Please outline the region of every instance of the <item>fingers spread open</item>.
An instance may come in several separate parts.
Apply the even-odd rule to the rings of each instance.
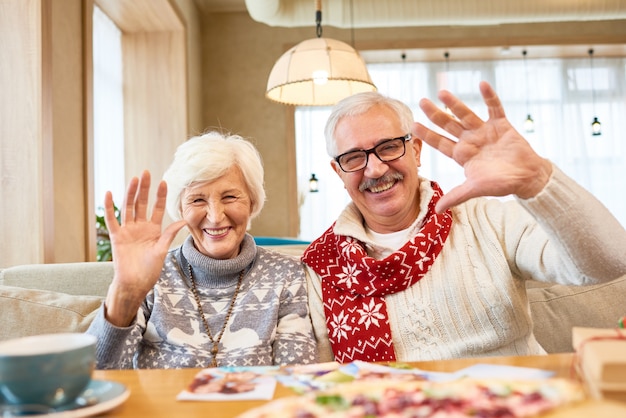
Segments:
[[[415,123],[414,128],[416,137],[422,140],[445,155],[451,157],[455,143],[456,142],[446,137],[435,132],[423,125],[419,123]]]
[[[122,207],[122,213],[121,218],[123,223],[128,223],[134,221],[135,217],[135,212],[134,208],[135,196],[137,192],[139,181],[138,177],[133,177],[130,181],[127,190],[126,195]]]
[[[159,184],[157,190],[157,194],[155,203],[153,209],[151,220],[154,224],[155,223],[161,224],[165,213],[167,192],[167,187],[166,182],[162,180]]]
[[[151,179],[149,171],[145,170],[142,173],[139,183],[139,188],[136,194],[135,199],[135,203],[134,207],[135,211],[135,220],[147,220],[147,217],[149,194]]]
[[[171,245],[177,234],[186,224],[186,220],[181,220],[174,222],[167,226],[163,232],[161,239],[166,244],[164,248],[169,248]]]
[[[119,224],[117,219],[115,215],[115,210],[111,192],[107,191],[105,194],[104,203],[104,209],[105,209],[104,213],[105,223],[109,232],[113,234],[116,233],[119,228]]]
[[[501,118],[505,118],[505,112],[500,100],[496,93],[488,82],[482,81],[479,86],[484,101],[487,106],[490,119]]]
[[[441,213],[448,209],[468,200],[471,198],[476,197],[473,193],[472,188],[465,182],[460,185],[453,188],[444,195],[437,203],[435,209],[437,213]]]
[[[450,110],[456,117],[456,119],[445,112],[443,112],[450,120],[455,122],[455,124],[451,126],[453,130],[451,130],[446,127],[442,127],[452,134],[457,137],[464,131],[468,129],[477,129],[485,122],[477,116],[477,115],[458,98],[448,91],[442,90],[439,94],[439,98]]]
[[[420,107],[428,118],[430,120],[435,124],[443,129],[455,137],[458,137],[463,130],[463,128],[456,119],[446,112],[438,108],[433,102],[428,99],[422,99],[420,102]]]

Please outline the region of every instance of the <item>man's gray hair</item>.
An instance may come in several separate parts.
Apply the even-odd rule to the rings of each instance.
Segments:
[[[356,116],[365,113],[375,106],[379,105],[387,107],[395,113],[400,121],[405,134],[412,131],[414,120],[413,114],[410,108],[401,101],[385,96],[378,92],[366,92],[353,95],[343,99],[335,105],[327,121],[324,132],[326,143],[326,149],[329,156],[333,158],[338,155],[338,151],[336,142],[334,135],[338,123],[345,117]]]

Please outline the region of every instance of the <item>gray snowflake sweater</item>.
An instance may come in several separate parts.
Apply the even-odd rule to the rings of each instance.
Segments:
[[[260,365],[305,364],[317,361],[316,348],[307,305],[306,280],[302,265],[297,259],[256,246],[253,237],[247,234],[243,242],[240,254],[235,259],[223,260],[212,259],[195,250],[191,236],[179,247],[171,250],[166,257],[160,278],[141,306],[133,323],[128,327],[115,327],[104,318],[104,304],[87,332],[98,337],[96,356],[98,369],[210,367],[213,346],[205,329],[195,301],[187,271],[187,263],[191,267],[204,313],[214,340],[220,334],[236,288],[240,272],[244,271],[243,280],[231,315],[220,342],[216,359],[218,366],[249,366]]]

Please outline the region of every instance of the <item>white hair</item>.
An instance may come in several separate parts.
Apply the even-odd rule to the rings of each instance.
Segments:
[[[396,114],[405,133],[410,133],[412,130],[414,119],[411,109],[404,103],[396,99],[385,96],[378,92],[365,92],[356,94],[347,97],[338,102],[334,107],[326,123],[325,130],[326,149],[329,156],[333,158],[337,156],[338,152],[336,141],[334,136],[337,125],[344,117],[362,115],[378,104],[387,107]]]
[[[172,163],[164,174],[163,179],[167,182],[168,190],[166,206],[168,213],[172,219],[178,220],[182,219],[181,197],[186,188],[196,182],[211,182],[222,176],[230,167],[237,166],[241,171],[251,199],[251,219],[255,218],[260,212],[265,202],[266,196],[264,188],[264,171],[260,154],[253,144],[238,135],[226,135],[212,131],[199,136],[192,137],[178,147]]]

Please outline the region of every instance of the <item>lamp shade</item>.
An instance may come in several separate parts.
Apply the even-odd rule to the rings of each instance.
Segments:
[[[332,105],[344,98],[357,93],[377,90],[372,82],[363,59],[357,51],[348,44],[332,39],[319,37],[303,41],[286,52],[277,60],[271,71],[268,79],[266,97],[280,103],[292,105],[320,105],[327,106]]]

